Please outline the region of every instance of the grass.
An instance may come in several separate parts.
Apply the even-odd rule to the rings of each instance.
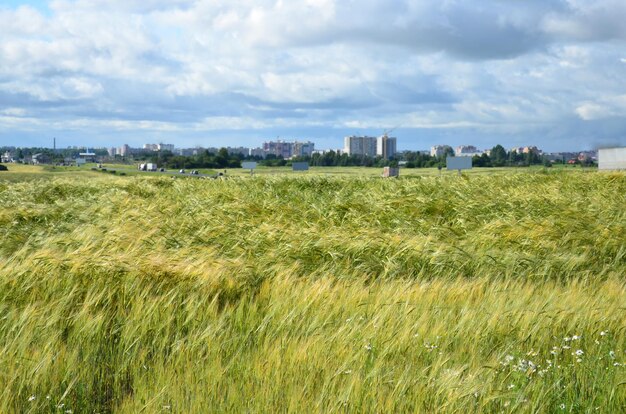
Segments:
[[[286,175],[301,176],[326,176],[337,177],[341,176],[352,177],[381,177],[383,169],[372,167],[311,167],[309,171],[301,172],[294,172],[291,167],[269,167],[259,166],[254,171],[254,175],[278,175],[282,176]],[[534,172],[548,170],[542,166],[530,166],[532,167],[480,168],[475,168],[462,173],[470,176],[477,175],[490,175],[513,174],[524,172]],[[458,175],[457,171],[448,171],[444,168],[441,172],[436,168],[417,168],[413,169],[405,168],[401,168],[401,177],[416,177]],[[566,170],[570,171],[575,170],[593,171],[595,169],[567,166],[556,165],[549,170]],[[231,176],[250,176],[250,171],[242,169],[227,169],[227,174]]]
[[[389,180],[351,175],[337,176],[313,170],[306,174],[273,174],[218,180],[179,180],[150,176],[119,177],[111,174],[81,172],[14,171],[0,177],[0,296],[0,412],[360,412],[621,412],[626,405],[626,174],[573,171],[477,171],[461,176],[429,174]]]

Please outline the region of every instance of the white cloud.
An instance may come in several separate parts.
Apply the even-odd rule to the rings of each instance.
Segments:
[[[578,106],[575,110],[576,114],[582,119],[586,121],[598,120],[613,117],[621,116],[623,117],[626,112],[626,95],[619,95],[615,96],[609,96],[600,98],[594,102],[586,102]]]
[[[610,108],[596,103],[586,103],[581,105],[576,108],[576,112],[580,118],[587,121],[605,118],[610,116],[613,114]]]
[[[619,118],[625,108],[618,97],[626,95],[623,77],[625,27],[620,21],[626,10],[623,1],[529,0],[522,3],[487,0],[483,2],[378,0],[241,0],[236,2],[224,0],[57,0],[50,3],[50,14],[44,14],[29,6],[0,10],[0,115],[22,118],[19,125],[53,125],[57,128],[102,128],[175,131],[265,129],[303,126],[325,128],[371,128],[400,124],[416,128],[450,128],[493,129],[495,125],[518,132],[535,123],[561,124],[571,122],[572,114],[585,121]],[[21,107],[27,116],[9,112]]]
[[[11,117],[22,117],[26,115],[27,111],[23,108],[7,108],[0,111],[0,114]]]

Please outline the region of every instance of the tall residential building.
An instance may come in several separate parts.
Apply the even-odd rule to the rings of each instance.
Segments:
[[[255,148],[250,148],[249,151],[249,156],[256,157],[260,157],[265,158],[267,154],[267,153],[263,148],[257,147]]]
[[[452,148],[448,145],[436,145],[431,147],[431,151],[430,152],[431,156],[435,157],[439,157],[442,156],[448,152],[452,151],[453,152]]]
[[[160,143],[158,144],[157,145],[157,149],[160,151],[168,151],[173,152],[174,150],[174,144],[166,144]]]
[[[285,159],[291,158],[293,154],[293,150],[294,142],[289,142],[279,140],[277,141],[271,141],[263,143],[263,150],[268,154],[273,154],[277,156],[277,157],[281,157]]]
[[[148,143],[143,145],[143,149],[145,150],[152,151],[169,151],[173,152],[174,150],[174,145],[172,144],[162,144],[164,143],[152,144]]]
[[[182,156],[189,156],[198,155],[201,151],[202,153],[203,149],[199,147],[195,147],[197,148],[179,148],[175,150],[175,154]]]
[[[344,152],[350,155],[361,155],[373,157],[376,156],[377,150],[377,140],[375,137],[359,136],[349,136],[344,138]]]
[[[377,152],[376,150],[377,155],[382,157],[383,159],[387,160],[394,157],[397,151],[397,139],[394,137],[389,137],[385,134],[377,138]]]
[[[314,148],[314,143],[309,141],[305,142],[301,142],[295,141],[293,145],[293,156],[310,156],[313,154]]]
[[[117,149],[117,155],[124,156],[129,156],[131,151],[129,145],[125,144],[123,145]]]

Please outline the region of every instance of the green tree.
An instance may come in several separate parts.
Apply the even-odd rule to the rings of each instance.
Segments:
[[[503,146],[498,144],[492,148],[490,154],[491,164],[495,167],[501,167],[505,165],[507,161],[507,153]]]
[[[214,161],[218,169],[219,168],[224,168],[229,166],[229,156],[228,152],[226,148],[220,148],[217,155],[214,157]]]

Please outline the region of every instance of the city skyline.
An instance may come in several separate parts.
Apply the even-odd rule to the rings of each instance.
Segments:
[[[292,2],[262,0],[224,1],[28,1],[10,0],[0,7],[0,146],[50,146],[56,136],[58,147],[140,145],[146,142],[167,142],[180,147],[258,146],[261,141],[276,139],[314,141],[318,148],[341,148],[345,136],[379,136],[391,128],[398,139],[398,150],[422,150],[438,144],[475,146],[484,149],[500,144],[506,147],[537,146],[547,151],[578,151],[626,145],[626,32],[621,21],[626,12],[626,4],[616,0],[535,0],[519,3],[491,0],[474,4],[461,2],[364,0],[356,7],[351,1],[319,0]]]
[[[315,148],[315,143],[311,141],[288,140],[264,141],[259,145],[247,146],[209,146],[179,147],[169,143],[144,143],[138,147],[125,144],[118,146],[79,146],[55,147],[58,152],[62,152],[66,150],[103,150],[108,152],[110,156],[132,153],[158,152],[167,151],[179,155],[191,156],[205,150],[215,153],[222,149],[226,149],[229,154],[241,154],[245,156],[259,156],[263,158],[271,154],[287,159],[302,156],[309,156],[315,153],[322,154],[331,151],[343,154],[374,157],[393,158],[395,154],[414,153],[425,153],[435,157],[444,155],[449,151],[452,156],[479,156],[484,153],[489,154],[495,147],[500,146],[507,152],[523,153],[532,152],[539,155],[554,156],[576,155],[595,156],[599,149],[585,150],[578,150],[574,149],[559,151],[550,151],[534,146],[509,146],[498,144],[480,149],[473,145],[460,145],[455,147],[445,144],[437,144],[428,148],[404,150],[397,150],[397,138],[385,134],[379,137],[357,136],[344,136],[344,146],[340,148]],[[6,154],[10,154],[11,149],[32,149],[38,147],[12,146],[0,146],[0,149],[9,149]],[[385,141],[390,141],[391,147],[387,148]],[[50,146],[41,148],[52,149]]]

